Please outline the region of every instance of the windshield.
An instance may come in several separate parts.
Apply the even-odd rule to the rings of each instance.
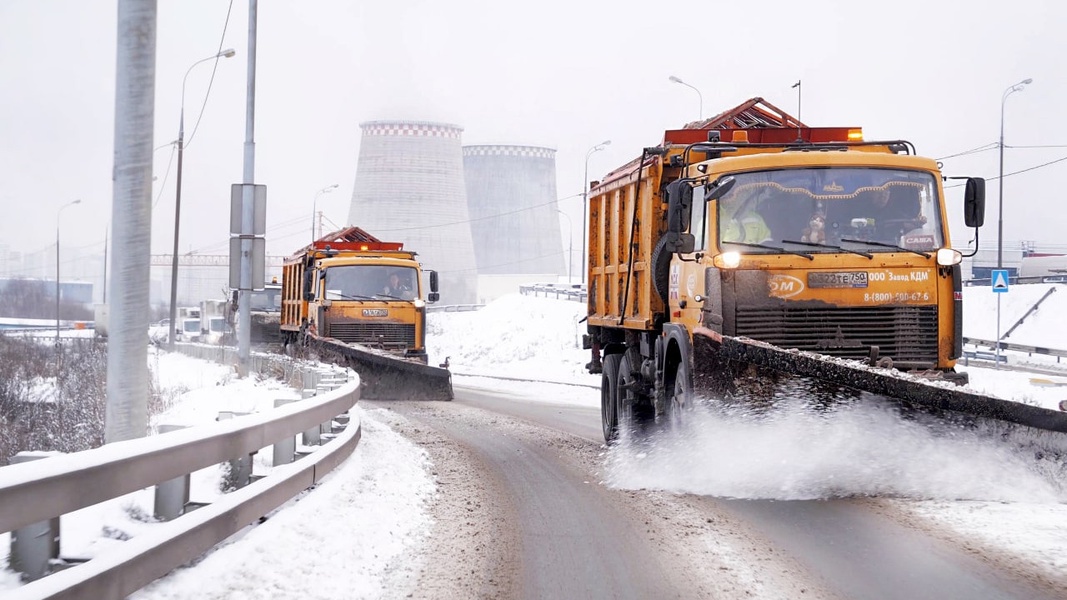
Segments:
[[[280,286],[271,287],[269,286],[263,290],[257,291],[253,291],[250,296],[250,310],[254,311],[273,312],[280,312],[281,304],[281,291]]]
[[[224,317],[212,317],[209,321],[209,327],[211,332],[219,333],[223,333],[227,331],[228,327],[226,321]]]
[[[918,171],[868,168],[800,168],[735,174],[736,183],[731,191],[717,202],[720,245],[729,248],[732,242],[763,245],[767,248],[745,246],[747,252],[776,252],[791,242],[801,243],[807,252],[838,252],[836,246],[859,248],[871,252],[892,252],[897,247],[914,251],[931,251],[942,247],[943,239],[936,179],[930,173]]]
[[[325,280],[326,298],[336,300],[414,300],[417,296],[418,290],[416,269],[412,268],[378,265],[347,265],[327,268]]]

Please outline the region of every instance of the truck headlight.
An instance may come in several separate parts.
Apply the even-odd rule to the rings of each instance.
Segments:
[[[962,259],[962,254],[957,250],[949,248],[942,248],[937,250],[936,255],[937,264],[943,266],[949,266],[961,263]]]
[[[735,251],[729,251],[716,255],[713,259],[713,263],[717,268],[724,269],[734,269],[740,264],[741,254]]]

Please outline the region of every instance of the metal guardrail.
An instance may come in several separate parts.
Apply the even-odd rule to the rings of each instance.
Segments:
[[[563,299],[581,302],[587,302],[587,291],[584,286],[576,285],[549,284],[536,284],[520,286],[520,294],[538,297],[552,297],[558,299]]]
[[[479,310],[485,306],[484,304],[461,304],[457,305],[433,305],[427,306],[427,312],[462,312],[475,311]]]
[[[1067,357],[1067,350],[1062,350],[1028,345],[1007,343],[1003,342],[998,343],[1002,350],[1009,350],[1031,354],[1040,354],[1054,356],[1058,358]],[[983,346],[994,349],[998,346],[996,341],[965,337],[963,339],[963,343],[979,346]]]
[[[272,444],[291,442],[295,436],[333,420],[349,410],[359,400],[359,377],[352,377],[337,389],[262,413],[253,414],[145,438],[113,443],[91,450],[0,467],[0,531],[13,531],[151,486],[156,486],[212,465],[237,460]],[[103,555],[29,583],[5,596],[11,598],[123,598],[201,554],[316,483],[351,454],[361,437],[361,425],[355,422],[314,452],[293,463],[274,467],[268,476],[224,496],[217,501],[159,525],[153,531],[137,536]],[[201,346],[182,349],[190,353],[224,353],[233,349]],[[266,354],[259,361],[271,363]]]

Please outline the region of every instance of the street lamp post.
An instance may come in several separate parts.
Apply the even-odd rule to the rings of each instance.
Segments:
[[[1026,85],[1032,83],[1032,79],[1028,78],[1011,86],[1005,90],[1002,96],[1000,126],[999,150],[998,205],[998,234],[997,269],[1003,268],[1002,254],[1003,244],[1003,196],[1004,150],[1004,124],[1005,104],[1008,97],[1012,93],[1023,90]]]
[[[340,185],[338,184],[332,184],[317,191],[313,199],[313,215],[311,231],[312,233],[312,242],[314,243],[321,235],[321,227],[319,228],[319,232],[317,235],[316,233],[317,203],[318,197],[335,189]]]
[[[998,210],[997,270],[1003,269],[1003,189],[1004,167],[1004,124],[1005,104],[1007,99],[1012,93],[1023,90],[1025,86],[1032,82],[1032,78],[1027,78],[1009,87],[1002,95],[999,145]],[[997,293],[997,328],[995,354],[995,368],[999,370],[1000,362],[1000,336],[1001,300],[1002,294]]]
[[[568,285],[573,284],[573,231],[572,222],[569,216],[564,212],[557,209],[557,212],[561,215],[567,218],[568,226]]]
[[[186,83],[189,75],[193,68],[200,64],[223,57],[228,58],[235,55],[235,49],[226,49],[216,54],[193,63],[187,70],[183,78],[179,127],[179,133],[177,141],[178,154],[176,176],[176,194],[172,264],[170,302],[170,320],[168,340],[168,346],[173,350],[177,323],[177,309],[176,305],[180,219],[180,213],[182,182],[184,141],[184,103]]]
[[[588,236],[587,227],[587,217],[588,213],[587,204],[587,198],[589,186],[588,169],[589,160],[592,154],[598,151],[603,150],[606,146],[611,144],[611,140],[606,140],[588,149],[585,158],[585,166],[583,178],[583,193],[582,191],[583,205],[582,215],[583,217],[582,234],[583,236],[581,257],[582,263],[581,283],[586,283],[586,240]]]
[[[57,212],[56,253],[56,332],[55,344],[58,349],[60,342],[60,217],[64,209],[70,206],[81,203],[81,199],[76,199],[60,207]]]
[[[687,83],[679,78],[672,75],[669,77],[669,81],[683,85],[692,89],[697,93],[698,97],[699,116],[699,120],[703,120],[702,113],[702,95],[698,88]]]

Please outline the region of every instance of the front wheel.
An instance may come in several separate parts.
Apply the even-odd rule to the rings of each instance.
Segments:
[[[689,366],[686,361],[682,360],[674,366],[673,376],[669,379],[666,426],[673,430],[681,428],[686,420],[690,419],[693,411],[693,401],[692,384]]]
[[[602,364],[601,400],[602,428],[605,442],[610,445],[615,443],[619,436],[619,419],[617,397],[619,365],[622,359],[622,354],[611,354],[604,357]]]

